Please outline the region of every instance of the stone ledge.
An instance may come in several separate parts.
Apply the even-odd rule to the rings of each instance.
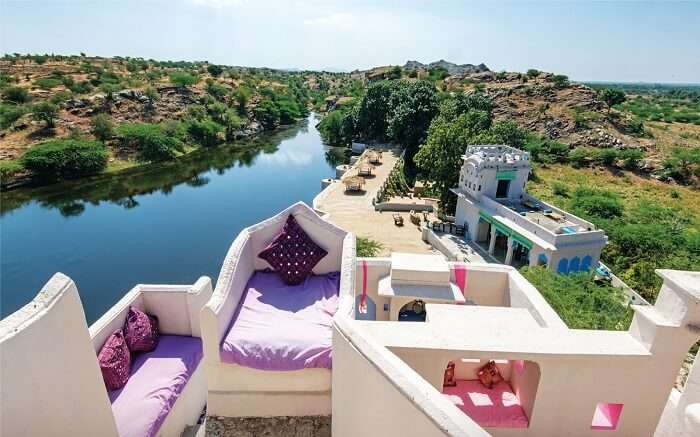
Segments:
[[[234,417],[208,416],[206,420],[205,433],[207,437],[312,437],[331,437],[331,416],[309,416],[251,417]]]

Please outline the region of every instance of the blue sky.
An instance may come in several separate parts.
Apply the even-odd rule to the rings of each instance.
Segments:
[[[458,63],[485,63],[493,70],[523,71],[534,68],[565,74],[576,80],[644,81],[651,82],[700,82],[700,1],[686,2],[499,1],[479,2],[457,1],[436,1],[238,0],[52,0],[0,0],[0,53],[45,53],[137,56],[165,60],[207,60],[214,63],[281,68],[337,69],[348,70],[403,63],[410,58],[425,62],[443,58]]]

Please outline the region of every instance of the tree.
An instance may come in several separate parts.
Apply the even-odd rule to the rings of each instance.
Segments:
[[[456,201],[455,196],[448,190],[458,186],[462,157],[468,145],[478,143],[484,140],[488,141],[490,118],[489,114],[483,111],[471,110],[452,119],[441,114],[434,119],[429,128],[426,144],[422,146],[414,157],[414,161],[425,177],[434,182],[440,196],[441,204],[444,210],[452,210]]]
[[[390,109],[390,104],[389,100],[396,82],[381,81],[374,83],[368,87],[366,92],[360,102],[357,113],[357,137],[367,140],[373,139],[378,140],[382,140],[386,139],[387,127],[387,119]]]
[[[610,88],[606,88],[601,90],[599,94],[601,99],[608,105],[608,113],[614,105],[622,103],[626,100],[626,95],[622,90]]]
[[[265,129],[273,129],[280,123],[280,111],[275,102],[269,99],[265,99],[256,106],[253,111],[256,119],[262,124]]]
[[[677,147],[672,149],[671,156],[667,158],[663,161],[663,166],[668,176],[681,183],[688,183],[693,175],[700,176],[700,149],[696,148],[685,148]]]
[[[220,142],[218,134],[222,131],[222,127],[218,124],[210,119],[200,121],[198,120],[194,120],[189,123],[187,130],[191,138],[196,142],[206,147],[214,146]]]
[[[32,115],[34,119],[38,121],[42,121],[46,123],[46,127],[53,128],[55,123],[55,119],[58,113],[58,107],[52,103],[46,102],[40,102],[32,107]]]
[[[413,157],[417,151],[419,145],[425,141],[426,135],[431,122],[438,112],[437,94],[435,89],[431,83],[423,81],[417,82],[407,82],[403,81],[396,85],[389,99],[390,110],[387,120],[387,136],[395,142],[403,146],[406,150],[406,160],[410,167],[413,163]]]
[[[37,144],[28,150],[23,157],[23,165],[28,169],[41,176],[55,178],[69,178],[82,176],[100,172],[106,167],[107,159],[107,152],[102,142],[73,139],[59,139]]]
[[[184,146],[180,140],[174,136],[166,135],[162,127],[156,124],[138,123],[120,125],[116,130],[117,137],[122,146],[134,148],[139,152],[139,158],[144,161],[160,161],[174,158],[177,154],[176,152],[183,150]]]
[[[339,110],[335,110],[328,113],[321,121],[319,125],[319,132],[324,142],[330,145],[337,146],[346,146],[350,144],[351,138],[346,137],[344,130],[344,122],[345,114]]]
[[[549,80],[553,83],[556,88],[563,88],[569,85],[569,80],[568,76],[559,74],[561,75],[556,75],[552,76]]]
[[[528,69],[526,73],[527,77],[532,79],[538,76],[539,76],[540,72],[539,70],[535,69]]]
[[[100,141],[105,142],[113,136],[114,132],[114,126],[112,121],[110,117],[105,114],[99,114],[92,118],[91,123],[91,129],[94,136]]]
[[[174,72],[169,75],[170,82],[179,87],[184,88],[188,86],[193,85],[199,82],[200,78],[196,75],[183,72]]]
[[[29,102],[29,96],[28,91],[24,88],[16,86],[12,86],[4,89],[2,93],[3,99],[7,101],[19,104]]]
[[[209,64],[207,67],[207,72],[214,77],[219,77],[223,72],[224,71],[222,67],[218,65],[213,64]]]
[[[522,149],[528,139],[529,133],[526,129],[521,128],[516,122],[508,121],[504,122],[495,123],[492,128],[492,133],[497,137],[500,142],[516,148]]]

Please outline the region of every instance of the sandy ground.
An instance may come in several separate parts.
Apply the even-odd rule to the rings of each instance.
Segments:
[[[351,193],[345,194],[343,183],[335,183],[329,188],[323,199],[319,199],[316,207],[329,214],[328,220],[360,237],[370,238],[381,243],[383,247],[378,256],[387,256],[393,251],[416,253],[433,253],[432,246],[422,241],[420,228],[410,222],[408,213],[400,213],[404,219],[404,227],[394,226],[392,212],[376,212],[371,201],[399,158],[399,151],[385,151],[383,155],[383,163],[374,168],[374,177],[366,178],[365,191],[358,193]],[[352,168],[346,175],[356,175],[356,169]]]

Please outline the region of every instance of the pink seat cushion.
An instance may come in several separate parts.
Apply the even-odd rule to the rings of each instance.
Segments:
[[[129,382],[121,389],[108,392],[120,437],[150,437],[156,434],[200,362],[203,352],[200,338],[183,336],[162,335],[155,350],[134,355]]]
[[[289,215],[281,232],[258,256],[268,262],[288,285],[300,285],[320,260],[327,255],[326,251],[313,241],[299,225],[293,215]]]
[[[255,272],[249,281],[231,325],[221,345],[220,354],[222,362],[233,363],[261,370],[287,371],[308,368],[331,368],[332,330],[332,320],[338,305],[339,273],[335,272],[324,275],[309,275],[301,285],[287,286],[275,272]]]
[[[529,422],[522,408],[518,399],[507,382],[501,381],[491,389],[486,388],[477,380],[458,380],[456,387],[443,387],[443,394],[455,405],[479,425],[486,427],[526,428]]]

